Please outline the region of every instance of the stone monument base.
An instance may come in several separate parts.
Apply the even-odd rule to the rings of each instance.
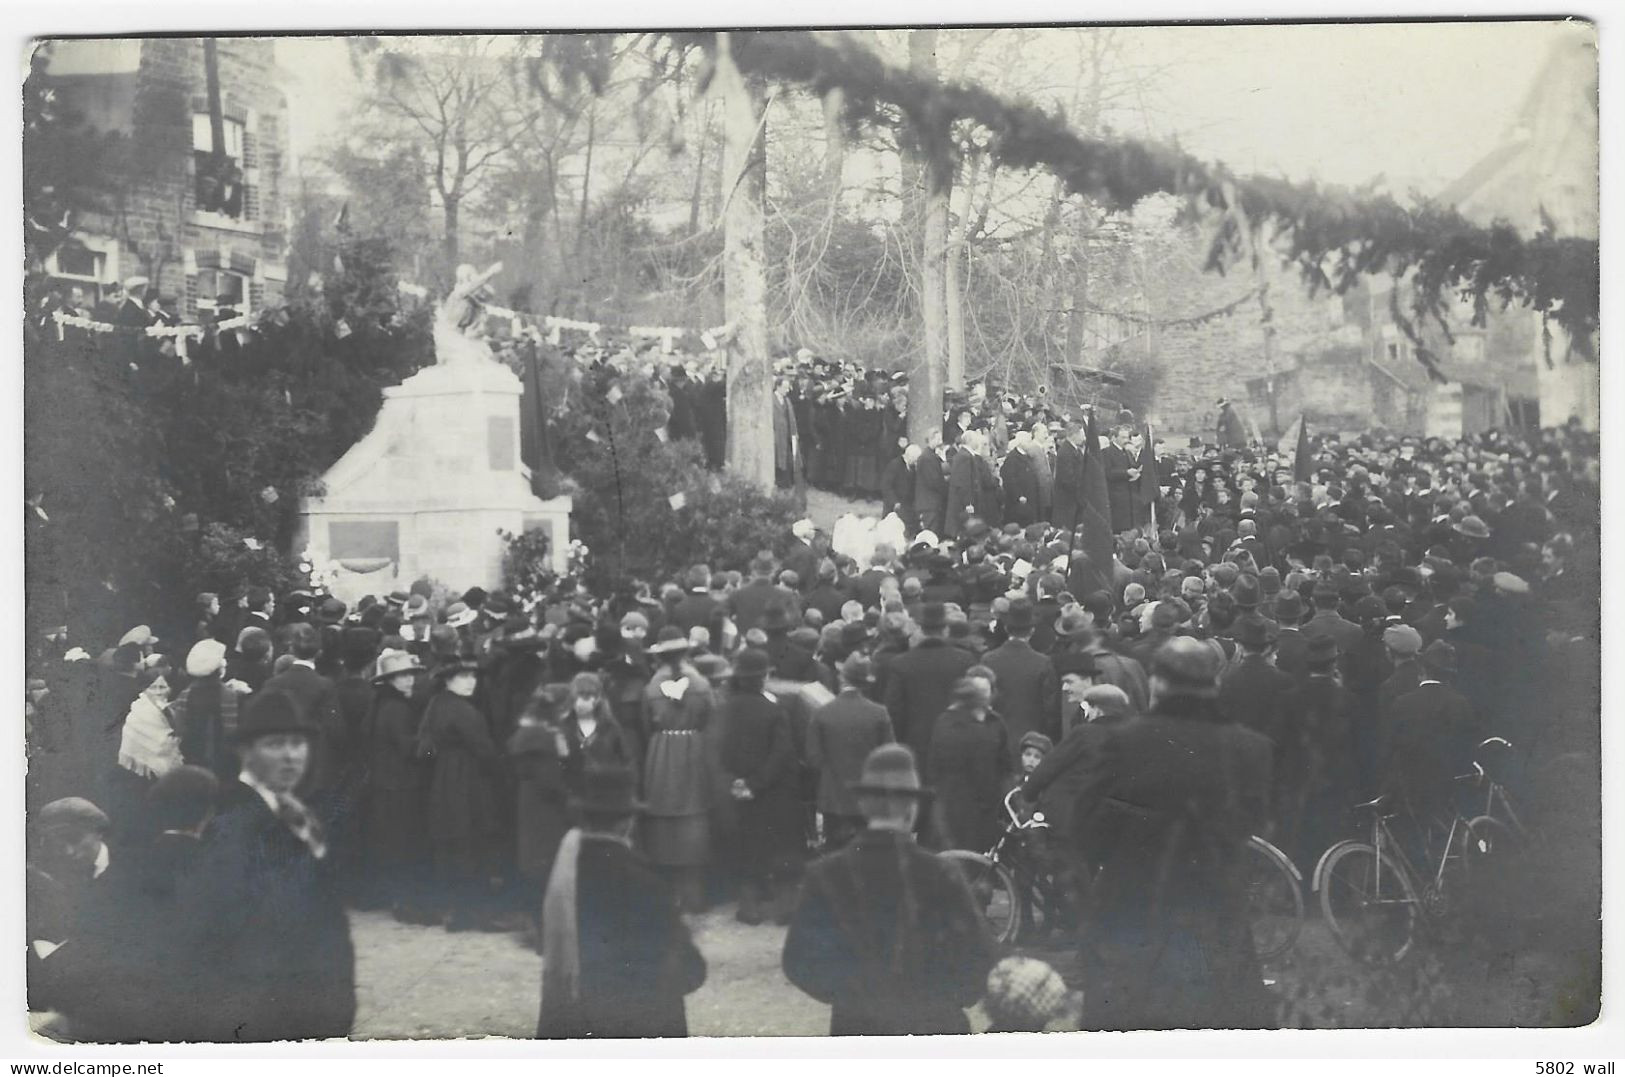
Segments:
[[[428,367],[388,390],[373,429],[325,473],[323,496],[307,498],[302,508],[303,540],[318,563],[332,563],[338,570],[333,592],[347,602],[404,589],[425,575],[458,592],[476,585],[491,590],[502,584],[503,531],[515,534],[538,527],[549,531],[551,568],[562,573],[568,562],[570,497],[542,500],[531,491],[529,470],[519,460],[521,382],[505,366],[489,361]]]

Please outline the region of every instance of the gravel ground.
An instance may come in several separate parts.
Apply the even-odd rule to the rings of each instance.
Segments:
[[[1586,997],[1585,976],[1564,972],[1585,966],[1548,948],[1508,949],[1489,959],[1414,960],[1396,972],[1374,972],[1347,959],[1320,922],[1309,921],[1292,952],[1264,970],[1271,988],[1288,1006],[1287,1023],[1317,1027],[1381,1027],[1452,1024],[1484,1027],[1573,1023],[1573,999]],[[540,992],[540,958],[515,935],[471,932],[450,934],[438,928],[402,925],[383,913],[363,912],[351,916],[358,955],[359,1008],[355,1038],[530,1037],[534,1032]],[[689,921],[710,968],[706,984],[686,1002],[691,1036],[818,1036],[828,1031],[828,1010],[787,983],[778,963],[786,929],[772,925],[748,926],[736,922],[729,905]],[[1071,1015],[1050,1027],[1075,1030],[1081,997],[1074,995]],[[1066,971],[1070,954],[1031,950]],[[987,1028],[979,1009],[969,1012],[974,1030]]]

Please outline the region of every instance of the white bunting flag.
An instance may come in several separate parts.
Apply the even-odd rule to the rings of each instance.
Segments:
[[[674,511],[680,510],[686,505],[687,501],[686,494],[681,491],[672,495],[668,498],[668,502]]]

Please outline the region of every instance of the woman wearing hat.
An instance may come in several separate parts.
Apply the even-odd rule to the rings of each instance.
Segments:
[[[732,688],[723,705],[721,760],[737,810],[741,883],[738,919],[747,924],[760,923],[765,913],[787,923],[788,911],[776,889],[783,887],[796,864],[804,839],[797,796],[797,753],[787,712],[774,696],[764,690],[770,659],[762,650],[746,649],[734,661]]]
[[[998,836],[1001,821],[1000,800],[1010,785],[1012,762],[1016,757],[1007,727],[991,709],[992,691],[987,680],[968,674],[954,685],[951,706],[939,717],[933,729],[927,756],[931,782],[937,792],[933,819],[939,846],[984,852]]]
[[[225,681],[227,648],[215,639],[202,639],[190,649],[185,664],[186,674],[192,681],[171,705],[170,714],[173,727],[178,731],[184,762],[211,770],[220,781],[228,781],[236,776],[237,766],[233,745],[240,699],[248,694],[250,688],[241,681]]]
[[[497,749],[490,736],[485,716],[470,702],[478,683],[478,664],[469,657],[444,661],[434,672],[437,685],[425,711],[418,738],[418,755],[428,760],[430,771],[426,811],[429,843],[442,904],[447,908],[446,928],[454,932],[483,926],[500,828],[496,791],[499,779]]]
[[[416,657],[405,650],[387,650],[378,656],[365,753],[368,777],[364,818],[365,848],[370,859],[376,894],[398,919],[410,922],[421,919],[421,911],[414,908],[422,883],[424,765],[417,755],[420,715],[412,700],[413,687],[424,670]]]
[[[708,682],[688,660],[689,643],[680,628],[667,625],[646,652],[660,663],[644,692],[644,708],[650,736],[644,767],[644,786],[647,808],[639,830],[644,851],[652,862],[675,877],[679,899],[687,911],[699,910],[704,901],[702,869],[710,857],[708,770],[704,734],[713,719],[717,704]]]

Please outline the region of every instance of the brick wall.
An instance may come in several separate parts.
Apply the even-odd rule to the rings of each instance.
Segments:
[[[114,237],[119,241],[118,278],[140,273],[151,278],[160,296],[179,300],[183,318],[196,317],[198,251],[228,251],[231,263],[246,266],[250,294],[264,305],[280,302],[284,288],[287,238],[283,217],[286,103],[276,79],[273,46],[269,40],[222,38],[217,47],[224,116],[243,124],[248,213],[241,222],[225,222],[196,212],[193,154],[192,114],[207,111],[206,80],[202,39],[174,38],[143,41],[129,132],[133,149],[128,175],[119,178],[117,206],[112,212],[88,215],[81,224],[84,232]]]

